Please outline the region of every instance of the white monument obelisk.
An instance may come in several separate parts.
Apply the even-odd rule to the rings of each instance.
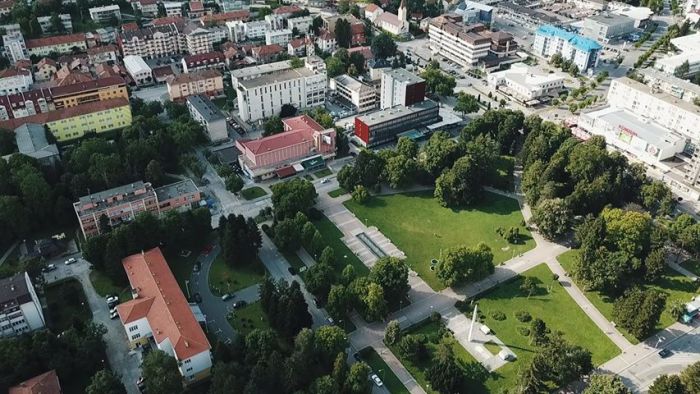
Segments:
[[[474,327],[474,323],[476,319],[477,315],[477,312],[478,304],[475,304],[475,306],[474,310],[470,327],[468,341],[471,342],[472,340],[472,336]]]

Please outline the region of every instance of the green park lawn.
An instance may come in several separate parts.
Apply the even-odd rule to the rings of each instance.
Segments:
[[[111,279],[101,272],[96,270],[92,270],[89,275],[91,283],[97,294],[102,297],[106,297],[109,295],[117,295],[122,303],[132,298],[128,286],[121,288],[115,284]]]
[[[396,345],[389,346],[395,356],[400,360],[403,365],[416,380],[421,387],[429,394],[439,394],[437,391],[430,389],[427,374],[431,365],[432,354],[441,340],[447,343],[452,349],[456,359],[461,366],[477,362],[451,335],[440,338],[439,333],[441,322],[433,322],[429,320],[425,321],[414,326],[404,332],[404,335],[409,334],[413,335],[424,336],[427,340],[426,347],[428,351],[428,355],[424,360],[418,361],[409,360],[401,355]],[[477,387],[472,386],[464,388],[464,393],[484,393],[489,392],[483,387]]]
[[[240,191],[240,194],[244,199],[249,200],[257,199],[258,198],[267,195],[266,191],[260,187],[256,186],[254,186]]]
[[[339,188],[328,192],[328,195],[333,198],[336,198],[347,193],[347,191],[343,188]]]
[[[265,270],[264,265],[258,259],[244,266],[233,268],[224,262],[223,257],[220,255],[215,259],[210,268],[208,279],[210,288],[213,294],[219,296],[225,293],[231,293],[262,282],[264,280]]]
[[[48,301],[47,316],[47,325],[53,332],[57,334],[71,327],[75,319],[83,322],[87,322],[93,317],[82,286],[78,280],[70,278],[58,281],[48,285],[45,288],[45,296]]]
[[[468,209],[456,210],[440,206],[430,191],[372,197],[363,205],[351,200],[344,202],[345,206],[354,213],[357,218],[366,224],[375,226],[406,254],[408,265],[414,270],[434,289],[438,290],[445,287],[430,269],[430,259],[439,259],[442,250],[453,247],[464,245],[471,247],[483,242],[491,247],[494,257],[494,263],[498,264],[533,248],[535,244],[529,231],[522,226],[523,218],[516,200],[487,192],[481,202]],[[519,227],[523,241],[519,244],[510,244],[495,232],[500,227],[506,230],[512,226]]]
[[[236,331],[238,333],[245,337],[249,332],[255,329],[265,329],[270,328],[270,326],[267,318],[261,307],[260,302],[256,302],[239,309],[236,309],[233,314],[229,316],[228,320],[231,325]]]
[[[669,267],[667,267],[660,280],[652,284],[646,285],[647,288],[655,289],[667,295],[666,302],[666,307],[660,318],[659,323],[655,326],[656,330],[661,330],[671,325],[676,321],[669,313],[670,307],[674,301],[679,300],[683,302],[688,302],[696,295],[697,289],[697,284],[687,277],[675,271]],[[613,314],[613,302],[614,300],[596,291],[584,291],[585,295],[604,316],[610,321],[614,321]],[[568,273],[572,275],[574,260],[578,251],[572,250],[558,256],[558,260]],[[638,340],[621,327],[618,327],[621,333],[634,344],[639,343]]]
[[[342,240],[343,234],[325,215],[318,220],[313,222],[313,223],[321,234],[325,244],[333,248],[335,252],[336,261],[338,262],[338,275],[347,264],[352,265],[357,276],[364,276],[368,274],[369,270],[360,260],[345,244]]]
[[[199,255],[198,251],[192,251],[188,257],[184,257],[179,255],[169,256],[167,258],[167,262],[181,289],[187,297],[188,292],[186,282],[190,280],[195,262],[196,262]]]
[[[619,354],[619,349],[586,315],[558,282],[552,278],[552,273],[546,264],[540,264],[513,280],[507,282],[482,295],[478,302],[480,313],[484,318],[483,323],[487,325],[501,341],[516,354],[517,360],[500,368],[493,373],[486,383],[491,392],[498,392],[498,388],[513,388],[516,384],[519,370],[530,363],[536,352],[536,347],[530,344],[530,339],[519,332],[520,327],[529,329],[531,322],[520,322],[515,316],[516,312],[524,311],[529,313],[533,319],[538,318],[544,321],[547,327],[553,331],[561,331],[570,343],[581,346],[591,351],[594,365],[599,365]],[[538,291],[529,297],[519,289],[524,277],[531,277],[538,285]],[[506,318],[500,321],[493,318],[495,312],[502,312]],[[466,312],[470,317],[472,312]]]
[[[374,373],[377,373],[387,389],[391,394],[408,394],[409,392],[399,379],[372,347],[368,347],[360,351],[361,359],[368,364]]]
[[[314,175],[315,177],[320,179],[321,178],[327,177],[333,174],[332,170],[331,170],[327,167],[315,172]]]

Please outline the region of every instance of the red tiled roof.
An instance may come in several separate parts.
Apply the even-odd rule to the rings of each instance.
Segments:
[[[293,5],[289,5],[287,6],[282,6],[275,9],[272,12],[277,15],[283,14],[287,14],[287,13],[291,14],[302,11],[303,9],[297,6]]]
[[[115,98],[102,101],[91,102],[75,106],[24,117],[0,121],[0,128],[14,129],[28,123],[37,123],[41,124],[74,117],[90,113],[97,112],[129,105],[129,101],[124,98]]]
[[[354,34],[364,34],[365,30],[364,24],[360,23],[355,23],[351,24],[351,32]]]
[[[189,3],[190,11],[202,11],[204,10],[204,6],[202,2],[200,1],[190,1]]]
[[[112,76],[112,77],[93,79],[88,81],[80,82],[75,84],[57,87],[51,89],[52,97],[60,97],[70,95],[75,93],[117,85],[124,85],[125,83],[124,79],[118,76]]]
[[[171,67],[167,65],[166,66],[162,66],[157,68],[152,68],[152,73],[155,78],[166,77],[164,76],[174,75],[174,73]]]
[[[240,144],[249,150],[254,154],[258,154],[266,152],[280,149],[307,141],[311,141],[314,131],[324,131],[323,127],[307,115],[303,115],[295,117],[289,118],[282,120],[285,131],[281,133],[259,139],[251,140],[239,140]]]
[[[188,55],[183,58],[188,67],[197,65],[197,63],[206,62],[213,62],[211,61],[220,62],[224,62],[224,56],[222,52],[216,51],[211,52],[193,55]]]
[[[297,48],[301,47],[305,45],[305,39],[303,38],[299,38],[295,39],[292,39],[288,44],[292,46],[292,48]]]
[[[76,34],[53,36],[42,38],[32,39],[26,40],[26,47],[29,49],[47,46],[51,46],[76,42],[85,42],[85,33],[76,33]]]
[[[277,169],[275,172],[279,179],[284,178],[285,178],[293,175],[297,173],[293,166],[287,166]]]
[[[356,47],[350,48],[347,50],[349,55],[356,52],[361,54],[366,58],[364,59],[369,60],[373,59],[373,54],[370,47],[368,46],[359,46],[361,47]]]
[[[61,394],[61,388],[55,369],[29,379],[16,386],[10,388],[8,394]]]
[[[9,0],[5,1],[0,1],[0,9],[6,9],[11,8],[14,6],[15,2],[14,0]]]
[[[373,13],[374,12],[381,8],[379,7],[375,4],[371,3],[372,4],[368,4],[365,8],[365,12]]]
[[[61,73],[57,73],[57,78],[56,87],[72,86],[83,83],[87,83],[95,81],[90,73],[77,72],[69,71],[67,73],[61,72],[67,69],[64,68],[58,71]]]
[[[130,22],[132,23],[127,23],[122,25],[121,28],[122,28],[122,32],[139,30],[139,26],[134,22]]]
[[[304,114],[299,116],[282,119],[284,126],[285,131],[305,129],[304,130],[324,131],[324,128],[308,115]]]
[[[116,52],[117,48],[113,45],[112,44],[108,44],[108,45],[101,46],[97,46],[90,48],[87,49],[87,53],[90,55],[94,55],[103,53],[112,52]]]
[[[46,65],[56,67],[56,61],[53,60],[53,59],[46,57],[44,58],[42,58],[37,64],[37,68],[40,68]]]
[[[122,262],[132,288],[138,290],[138,298],[119,305],[117,309],[122,323],[128,323],[143,318],[147,318],[155,339],[159,344],[168,338],[174,350],[176,359],[181,361],[203,352],[211,349],[209,342],[201,327],[195,318],[185,297],[159,248],[155,248],[147,251],[126,257]]]
[[[233,11],[224,13],[208,15],[205,15],[200,18],[200,22],[202,25],[222,23],[223,22],[234,21],[238,20],[245,21],[250,18],[250,12],[247,10],[237,10]]]
[[[321,40],[322,40],[326,41],[335,39],[335,37],[333,33],[327,30],[324,30],[320,33],[319,38]]]
[[[174,24],[180,32],[185,28],[185,21],[183,17],[177,16],[171,16],[169,17],[163,17],[154,19],[151,23],[155,26],[158,26]]]
[[[285,50],[279,45],[277,44],[272,44],[270,45],[265,45],[256,47],[252,49],[254,56],[259,56],[257,57],[276,54],[281,52]]]
[[[24,75],[26,76],[31,75],[31,72],[27,70],[23,69],[11,68],[9,68],[4,70],[0,70],[0,78],[7,78],[16,76],[20,75]]]

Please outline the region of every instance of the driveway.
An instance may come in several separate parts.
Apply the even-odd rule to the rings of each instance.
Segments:
[[[119,319],[110,320],[109,311],[105,300],[97,294],[89,278],[90,266],[80,253],[50,261],[48,262],[56,265],[57,269],[43,275],[47,283],[67,278],[75,278],[81,283],[93,315],[93,321],[104,326],[108,330],[103,337],[106,344],[106,353],[111,369],[121,375],[121,379],[129,394],[135,394],[139,393],[135,383],[141,375],[140,371],[141,357],[140,352],[131,351],[128,346],[127,338]],[[67,266],[63,263],[69,256],[77,259],[76,263]]]

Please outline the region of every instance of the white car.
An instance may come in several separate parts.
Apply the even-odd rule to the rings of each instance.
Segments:
[[[78,261],[74,258],[69,258],[69,259],[65,261],[65,265],[70,265],[75,263]]]
[[[119,298],[115,296],[109,296],[106,298],[106,302],[109,303],[118,302],[119,300]]]
[[[117,311],[116,308],[112,311],[110,311],[110,319],[115,319],[119,317],[117,316],[119,316]]]
[[[370,374],[370,379],[378,386],[376,387],[381,387],[383,386],[383,382],[381,380],[377,375],[378,374],[372,374],[371,376]]]

